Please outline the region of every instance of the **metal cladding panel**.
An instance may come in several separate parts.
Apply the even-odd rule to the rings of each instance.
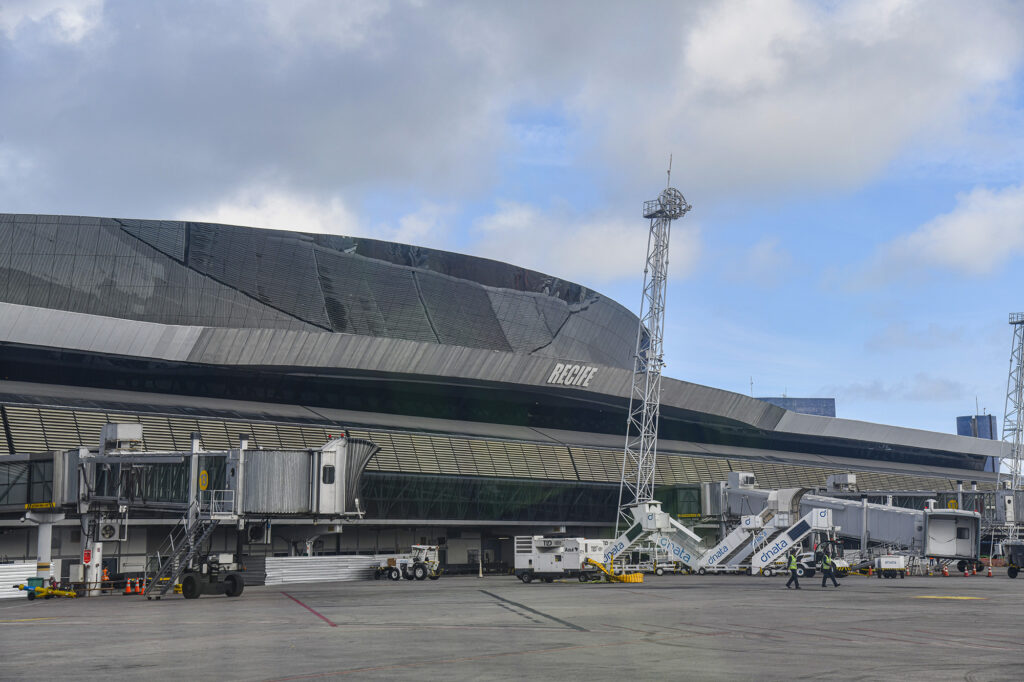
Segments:
[[[463,280],[427,272],[417,272],[415,276],[428,316],[440,342],[451,345],[483,348],[505,351],[511,351],[486,291],[480,285]]]
[[[285,451],[247,450],[245,456],[245,476],[243,494],[243,509],[246,513],[261,514],[311,514],[311,451]]]
[[[435,343],[438,339],[431,326],[419,296],[412,269],[318,247],[314,250],[320,283],[333,330],[337,332],[403,339]]]
[[[360,486],[362,474],[370,460],[382,449],[372,441],[355,438],[346,438],[345,496],[344,505],[345,511],[355,511],[354,500],[360,496]]]
[[[132,220],[116,220],[122,229],[156,249],[180,262],[184,262],[185,257],[186,237],[185,223],[180,221]]]
[[[550,344],[554,337],[538,307],[538,299],[544,298],[556,306],[567,307],[564,302],[537,294],[501,289],[487,288],[487,292],[493,309],[507,341],[514,351],[528,353]]]
[[[190,223],[189,227],[188,258],[187,265],[272,307],[324,329],[331,329],[319,283],[312,242],[303,234],[251,229],[205,223]]]
[[[208,324],[226,326],[246,326],[304,328],[308,326],[296,319],[259,303],[248,296],[185,267],[181,263],[126,231],[114,220],[51,216],[8,216],[0,225],[0,300],[10,303],[164,324]]]
[[[36,576],[36,562],[17,562],[4,564],[0,564],[0,599],[21,598],[25,599],[26,595],[25,591],[11,589],[12,585],[26,583],[29,578]]]

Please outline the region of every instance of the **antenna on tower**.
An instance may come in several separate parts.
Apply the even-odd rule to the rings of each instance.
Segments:
[[[667,173],[667,179],[666,188],[669,188],[671,184],[671,179],[672,159],[672,155],[670,152],[670,158]]]

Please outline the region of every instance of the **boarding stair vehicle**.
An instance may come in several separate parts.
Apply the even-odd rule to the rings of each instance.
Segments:
[[[604,552],[603,563],[607,566],[613,566],[617,558],[632,547],[643,544],[650,544],[667,554],[669,560],[695,570],[698,557],[702,556],[706,550],[699,536],[661,509],[661,502],[654,500],[636,504],[630,509],[634,522],[619,537],[612,541]]]
[[[412,545],[412,551],[409,553],[381,558],[380,564],[375,568],[374,579],[386,578],[397,582],[403,578],[407,580],[437,580],[440,576],[442,571],[439,559],[439,547],[435,545]]]
[[[220,503],[204,506],[197,499],[174,528],[159,551],[147,561],[144,595],[149,599],[160,599],[180,581],[182,595],[187,599],[194,599],[203,594],[223,594],[230,597],[240,596],[244,587],[244,580],[238,569],[234,555],[227,553],[211,554],[208,550],[208,541],[222,519],[233,517],[233,497],[225,495]],[[218,496],[210,496],[216,501]]]
[[[514,575],[527,584],[535,580],[549,583],[558,578],[576,578],[582,583],[601,579],[602,574],[601,564],[608,541],[579,538],[549,537],[538,536],[515,536],[514,541]],[[614,575],[614,571],[604,571]]]
[[[760,574],[764,568],[774,563],[787,554],[792,549],[800,547],[803,539],[813,532],[828,532],[833,530],[831,509],[814,509],[810,510],[789,527],[775,533],[770,534],[764,542],[754,550],[751,560],[751,573]]]

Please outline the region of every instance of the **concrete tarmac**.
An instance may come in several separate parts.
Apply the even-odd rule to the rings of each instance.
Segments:
[[[443,577],[436,582],[375,581],[248,587],[240,598],[209,596],[190,601],[172,595],[159,602],[137,597],[0,601],[0,679],[5,680],[198,680],[416,679],[421,680],[823,680],[1019,680],[1024,678],[1022,617],[1024,579],[1012,580],[1000,571],[995,578],[973,577],[883,579],[848,576],[839,588],[820,589],[820,578],[802,580],[802,591],[784,589],[784,579],[740,576],[646,576],[644,584],[521,583],[511,577]]]

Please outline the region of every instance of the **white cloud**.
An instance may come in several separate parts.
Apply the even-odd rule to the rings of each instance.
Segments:
[[[843,386],[828,386],[819,390],[820,394],[836,396],[837,402],[842,401],[889,402],[894,401],[929,402],[961,401],[965,404],[973,400],[974,394],[963,384],[957,381],[918,372],[914,376],[891,383],[875,380],[864,382],[857,382]]]
[[[31,26],[42,26],[53,40],[66,43],[77,43],[101,24],[105,0],[4,0],[0,7],[0,33],[13,40],[19,32]]]
[[[388,14],[392,4],[384,0],[340,3],[332,0],[290,0],[283,2],[276,0],[260,0],[266,26],[277,39],[295,46],[312,41],[325,43],[342,50],[352,50],[366,45],[376,31],[376,23]]]
[[[704,197],[858,187],[880,173],[890,162],[912,146],[947,145],[959,137],[965,123],[985,110],[1000,87],[1010,80],[1022,57],[1022,13],[1011,5],[916,2],[837,3],[825,4],[785,0],[769,2],[712,2],[694,18],[677,18],[688,23],[678,56],[653,51],[652,58],[676,59],[675,69],[648,63],[627,81],[598,67],[575,102],[581,118],[593,127],[599,121],[604,150],[618,165],[635,170],[660,166],[669,151],[677,151],[679,186],[689,195]],[[617,91],[628,83],[631,97],[617,97]]]
[[[176,219],[198,222],[207,222],[318,233],[328,233],[350,235],[361,233],[359,223],[355,215],[341,200],[334,198],[325,200],[289,193],[269,185],[258,185],[244,188],[225,198],[208,205],[184,209],[177,214]]]
[[[898,273],[909,268],[936,267],[976,276],[990,274],[1024,251],[1024,184],[997,190],[978,188],[957,197],[957,205],[951,212],[939,216],[924,224],[915,231],[896,240],[883,247],[876,258],[873,271],[877,273]]]
[[[643,220],[624,220],[601,216],[579,216],[568,211],[545,213],[532,206],[511,202],[503,202],[496,213],[477,220],[474,232],[473,254],[511,263],[584,284],[601,283],[639,277],[643,269],[649,230]],[[680,221],[673,226],[670,242],[670,275],[674,277],[686,276],[695,268],[700,250],[699,229],[691,222]]]

